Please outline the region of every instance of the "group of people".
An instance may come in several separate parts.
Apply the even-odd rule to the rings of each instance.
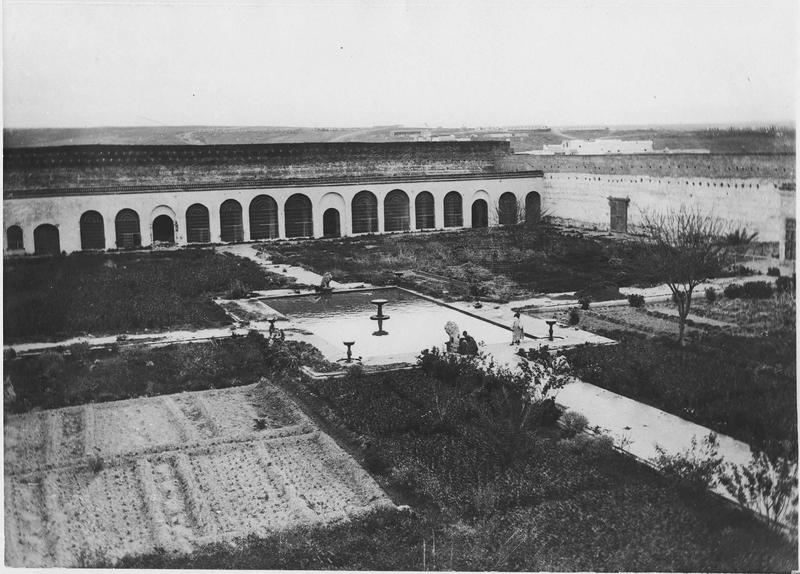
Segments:
[[[460,333],[457,325],[452,321],[448,321],[445,325],[445,332],[448,334],[449,338],[446,344],[447,351],[464,355],[476,355],[478,352],[478,345],[475,340],[466,330]]]
[[[449,337],[446,346],[448,352],[453,352],[464,355],[474,355],[478,353],[478,346],[475,340],[465,329],[459,336],[459,330],[456,324],[449,320],[445,325],[445,331]],[[515,313],[511,330],[512,332],[512,339],[511,346],[520,345],[524,339],[524,330],[522,326],[520,313]]]

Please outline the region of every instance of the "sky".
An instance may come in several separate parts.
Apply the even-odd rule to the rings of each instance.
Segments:
[[[63,127],[193,125],[348,127],[403,124],[411,126],[590,125],[777,122],[794,121],[797,84],[797,3],[793,0],[611,1],[546,0],[370,1],[346,0],[318,1],[183,0],[153,1],[68,0],[62,1],[6,0],[3,4],[3,119],[5,127]]]

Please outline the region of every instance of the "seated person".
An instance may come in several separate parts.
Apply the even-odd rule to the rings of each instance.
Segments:
[[[469,335],[467,331],[464,331],[459,344],[459,353],[461,354],[476,355],[478,352],[478,346],[474,338]]]

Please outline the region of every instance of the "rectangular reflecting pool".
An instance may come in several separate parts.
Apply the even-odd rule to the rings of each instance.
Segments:
[[[423,349],[443,345],[448,337],[443,328],[448,321],[456,322],[460,332],[468,331],[478,343],[483,342],[487,345],[510,344],[511,331],[485,320],[471,316],[460,311],[424,298],[400,288],[384,288],[361,291],[335,292],[329,295],[304,295],[263,299],[263,303],[288,318],[292,325],[310,331],[328,345],[318,345],[329,360],[335,360],[345,355],[345,341],[354,341],[353,355],[368,358],[392,356],[404,360],[411,360]],[[379,329],[376,321],[369,318],[377,313],[377,307],[370,301],[379,299],[388,301],[383,305],[383,314],[390,317],[383,322],[383,330],[388,334],[381,336],[373,335]]]

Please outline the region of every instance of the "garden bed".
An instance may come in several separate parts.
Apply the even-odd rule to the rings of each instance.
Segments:
[[[287,278],[265,271],[252,261],[208,250],[188,249],[168,252],[112,254],[75,254],[65,257],[34,259],[9,259],[4,261],[4,345],[26,341],[56,340],[89,333],[95,335],[139,332],[147,330],[212,327],[230,323],[228,317],[212,300],[213,296],[282,287],[289,283]]]
[[[257,382],[262,377],[273,377],[288,369],[295,369],[302,364],[311,366],[318,371],[339,369],[324,359],[317,349],[306,343],[291,341],[271,345],[257,332],[247,336],[196,343],[174,344],[162,347],[129,346],[116,350],[90,350],[86,344],[77,344],[67,348],[66,352],[48,351],[40,355],[5,359],[4,374],[13,387],[16,399],[6,406],[6,412],[25,412],[35,408],[52,408],[140,397],[235,386]]]
[[[302,524],[319,525],[332,523],[392,504],[373,480],[329,438],[319,432],[283,391],[266,382],[241,388],[123,401],[7,417],[5,429],[5,484],[6,564],[13,566],[62,567],[113,564],[122,557],[157,551],[164,557],[193,551],[195,547],[257,535],[262,536]],[[58,448],[62,441],[79,445],[74,451]],[[252,424],[259,415],[266,419],[262,431]],[[76,411],[83,424],[69,423]]]
[[[444,288],[441,283],[415,277],[396,277],[395,272],[411,270],[434,274],[451,280],[447,295],[451,297],[480,296],[487,299],[506,301],[530,296],[535,293],[591,290],[608,283],[621,286],[654,284],[658,279],[643,265],[634,261],[635,248],[632,244],[604,238],[590,238],[577,233],[564,233],[554,227],[542,225],[531,230],[523,227],[467,230],[433,234],[429,233],[346,238],[321,242],[297,242],[265,245],[261,248],[269,254],[273,262],[305,266],[318,273],[331,272],[335,280],[345,282],[367,282],[377,285],[393,284],[404,285],[440,297]]]

